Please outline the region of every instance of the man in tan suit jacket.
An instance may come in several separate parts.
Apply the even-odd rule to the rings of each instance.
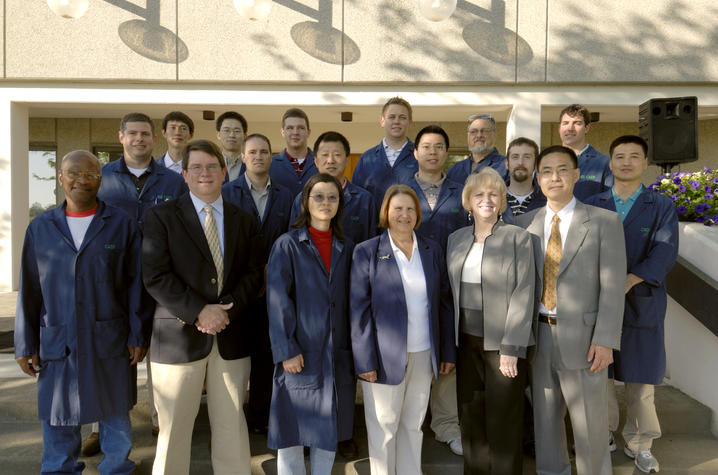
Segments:
[[[621,233],[622,225],[618,214],[581,203],[573,197],[573,188],[580,175],[575,154],[571,149],[561,146],[553,146],[544,150],[537,159],[538,182],[547,199],[547,205],[517,218],[517,224],[527,229],[532,235],[537,275],[537,349],[532,369],[537,474],[571,474],[563,417],[568,409],[574,434],[577,470],[580,475],[612,474],[608,440],[608,425],[606,392],[607,366],[612,362],[612,349],[619,349],[623,312],[626,266],[625,243]]]

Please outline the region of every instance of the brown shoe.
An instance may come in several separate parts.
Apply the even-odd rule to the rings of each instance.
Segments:
[[[101,451],[99,433],[97,432],[92,432],[82,443],[81,448],[81,452],[82,456],[89,457],[99,454]]]
[[[159,431],[159,426],[153,425],[151,431],[153,437],[158,437]]]
[[[356,444],[352,438],[348,440],[338,442],[338,451],[340,455],[346,459],[352,459],[358,456],[358,448]]]

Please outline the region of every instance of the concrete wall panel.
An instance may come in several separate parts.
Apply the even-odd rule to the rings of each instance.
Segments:
[[[34,78],[174,80],[176,76],[175,31],[175,2],[148,0],[144,2],[127,2],[120,0],[92,1],[88,11],[82,18],[73,20],[62,18],[53,13],[44,0],[6,0],[6,79],[30,79]],[[146,4],[147,8],[136,6]],[[144,15],[148,20],[137,15]]]
[[[546,78],[546,33],[548,0],[518,1],[517,26],[517,82],[544,82]],[[526,44],[530,49],[530,58],[527,51],[522,53],[521,47],[525,48]]]
[[[225,0],[205,0],[199,7],[198,2],[181,2],[179,14],[179,35],[187,44],[189,55],[186,61],[179,63],[179,80],[268,82],[283,81],[341,81],[341,3],[323,0],[292,2],[286,7],[283,2],[274,2],[268,22],[251,21],[241,16],[233,6],[233,2]]]
[[[395,81],[422,82],[514,82],[516,74],[516,0],[505,2],[498,0],[477,0],[470,2],[460,2],[456,11],[448,20],[441,22],[430,22],[419,13],[416,0],[345,0],[345,34],[359,46],[360,56],[356,62],[345,62],[344,80],[350,82],[391,82]]]
[[[713,0],[662,0],[635,2],[616,0],[578,3],[566,0],[549,1],[548,50],[547,66],[549,82],[662,82],[715,81],[718,77],[718,64],[712,52],[718,50],[718,31],[713,20],[718,14],[718,6]]]

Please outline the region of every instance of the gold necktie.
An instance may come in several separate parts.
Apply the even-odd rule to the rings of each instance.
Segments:
[[[205,218],[204,229],[205,235],[210,249],[217,273],[217,295],[219,296],[222,288],[223,278],[223,258],[219,241],[217,229],[213,213],[213,207],[207,204],[204,208],[206,214]]]
[[[551,233],[546,248],[543,272],[543,285],[541,301],[548,311],[556,307],[556,289],[557,279],[562,252],[562,246],[559,225],[560,219],[557,215],[553,215]]]

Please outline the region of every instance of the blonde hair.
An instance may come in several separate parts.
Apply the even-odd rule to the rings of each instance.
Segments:
[[[499,212],[500,216],[507,208],[507,197],[506,199],[507,189],[506,184],[497,171],[490,167],[485,167],[477,173],[470,174],[465,183],[462,193],[462,205],[466,211],[471,212],[470,198],[476,188],[483,186],[493,189],[499,193],[501,201]]]

